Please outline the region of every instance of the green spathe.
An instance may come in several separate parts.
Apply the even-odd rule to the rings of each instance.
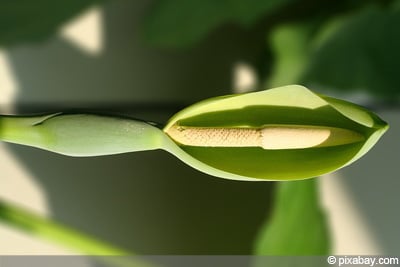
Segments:
[[[208,137],[202,140],[204,144],[210,143],[213,145],[204,145],[176,142],[177,146],[166,145],[166,148],[188,164],[202,171],[212,175],[230,179],[249,180],[292,180],[310,178],[334,171],[349,164],[364,155],[378,140],[387,129],[387,124],[372,113],[361,107],[348,102],[315,94],[306,88],[298,85],[292,85],[258,92],[213,98],[200,102],[181,111],[171,118],[164,130],[173,140],[175,135],[171,129],[214,129],[213,132],[208,131]],[[323,146],[318,143],[308,142],[309,146],[289,147],[267,149],[253,145],[245,146],[221,146],[215,145],[215,136],[210,136],[217,129],[231,129],[232,134],[239,129],[267,129],[271,126],[285,128],[295,129],[300,127],[303,131],[301,135],[291,134],[281,131],[281,135],[275,135],[274,141],[282,141],[282,134],[292,139],[289,143],[303,142],[305,129],[338,129],[331,132],[331,136],[328,145]],[[314,134],[307,134],[312,137],[319,137]],[[225,141],[230,135],[224,135]]]
[[[70,156],[95,156],[158,149],[166,150],[194,168],[211,175],[223,178],[241,180],[297,180],[318,176],[338,169],[351,163],[366,153],[378,140],[389,126],[374,114],[363,108],[348,102],[316,94],[301,86],[292,85],[258,92],[212,98],[198,103],[186,108],[173,116],[164,128],[160,129],[150,123],[132,119],[91,114],[68,114],[58,113],[49,115],[29,117],[0,116],[0,139],[9,142],[32,146]]]

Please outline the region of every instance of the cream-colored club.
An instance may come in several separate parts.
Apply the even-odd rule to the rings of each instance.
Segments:
[[[219,128],[197,127],[191,127],[174,125],[168,129],[167,134],[176,141],[183,145],[203,147],[259,147],[272,150],[283,149],[300,149],[314,147],[322,147],[342,145],[362,141],[365,139],[362,134],[349,130],[340,128],[330,127],[291,125],[269,125],[262,128]]]

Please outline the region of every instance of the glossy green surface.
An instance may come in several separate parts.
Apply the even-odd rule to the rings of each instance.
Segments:
[[[338,147],[326,147],[306,149],[276,150],[267,150],[260,148],[212,148],[204,147],[182,146],[183,150],[195,158],[215,168],[236,174],[255,178],[273,180],[280,179],[284,180],[301,179],[305,177],[315,177],[339,168],[354,156],[362,146],[360,142],[355,144],[345,145]]]
[[[310,178],[334,171],[350,163],[365,154],[377,141],[387,128],[387,124],[374,114],[359,106],[348,102],[328,97],[320,96],[301,86],[293,85],[252,93],[215,98],[200,102],[183,110],[174,116],[163,130],[168,133],[169,127],[183,126],[194,127],[243,128],[261,128],[270,125],[291,125],[331,127],[346,129],[360,134],[364,137],[364,141],[357,140],[345,145],[335,145],[324,147],[315,147],[296,149],[269,150],[257,147],[212,147],[184,145],[176,143],[180,148],[190,156],[183,159],[186,163],[196,167],[200,162],[212,168],[205,169],[199,166],[199,169],[215,176],[221,176],[221,173],[214,173],[214,169],[225,172],[223,178],[239,179],[292,180]],[[173,154],[175,149],[171,149]]]

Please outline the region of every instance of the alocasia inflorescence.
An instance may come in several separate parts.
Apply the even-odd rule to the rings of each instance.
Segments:
[[[291,85],[258,92],[218,97],[199,102],[182,110],[172,117],[162,130],[152,124],[132,119],[86,114],[66,114],[60,113],[35,117],[24,117],[2,116],[0,120],[0,138],[5,141],[32,146],[71,156],[94,156],[157,149],[163,149],[173,154],[189,165],[208,174],[228,179],[247,180],[292,180],[309,178],[328,173],[350,164],[365,154],[378,140],[388,128],[387,124],[376,115],[360,106],[341,100],[316,94],[302,86]]]

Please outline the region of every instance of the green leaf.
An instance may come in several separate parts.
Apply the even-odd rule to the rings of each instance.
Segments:
[[[56,32],[61,25],[86,8],[95,3],[98,3],[102,0],[74,0],[62,1],[40,0],[33,1],[25,0],[19,0],[15,1],[0,1],[0,46],[14,45],[19,43],[34,42],[41,41],[56,33]]]
[[[324,31],[324,37],[319,42],[313,54],[310,59],[310,65],[302,81],[308,84],[312,84],[316,86],[332,88],[340,90],[354,90],[365,89],[378,96],[391,100],[398,98],[400,94],[400,77],[397,72],[400,67],[400,33],[398,29],[400,25],[400,8],[388,8],[370,7],[359,12],[353,16],[349,16],[343,19],[338,24],[338,20],[334,21],[335,27],[331,27],[332,23],[327,25],[328,30],[328,34]]]
[[[259,234],[255,249],[256,255],[321,255],[329,253],[330,237],[324,214],[321,209],[318,199],[317,179],[310,179],[310,180],[290,182],[279,182],[275,198],[275,205],[271,215]]]
[[[345,101],[318,95],[301,86],[293,85],[258,92],[214,98],[200,102],[183,110],[171,118],[164,130],[177,145],[165,144],[164,148],[195,168],[212,175],[231,179],[248,180],[260,179],[267,180],[290,180],[310,178],[331,172],[349,164],[363,155],[374,145],[387,128],[387,124],[375,115],[361,107]],[[320,136],[324,132],[328,133],[325,137]]]
[[[247,27],[253,24],[263,15],[271,13],[282,6],[294,0],[272,0],[268,1],[260,0],[252,0],[248,1],[236,0],[223,0],[219,1],[209,0],[161,0],[156,2],[154,6],[147,16],[143,27],[145,40],[157,45],[174,47],[187,46],[191,45],[205,37],[211,31],[215,29],[222,24],[232,22]]]

